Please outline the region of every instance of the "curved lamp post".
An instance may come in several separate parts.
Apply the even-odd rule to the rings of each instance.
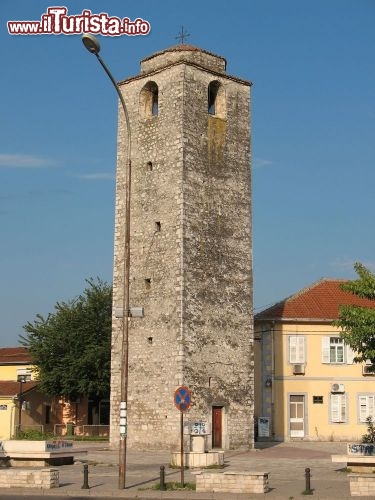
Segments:
[[[123,323],[121,353],[121,364],[120,427],[119,462],[119,489],[124,489],[126,481],[126,455],[127,433],[127,410],[128,388],[128,345],[129,291],[130,238],[130,208],[131,186],[131,139],[130,124],[126,104],[118,85],[105,63],[99,55],[100,49],[100,45],[97,39],[91,34],[83,34],[82,41],[84,45],[89,52],[94,54],[110,79],[119,97],[124,112],[126,129],[126,149],[125,153],[126,167],[125,181],[126,185],[125,202],[125,230],[124,253],[124,282],[123,305]]]
[[[20,386],[20,390],[18,400],[19,398],[18,407],[18,430],[16,434],[17,437],[20,434],[21,430],[22,409],[23,401],[23,384],[26,383],[26,375],[22,374],[17,376],[17,381],[19,382]]]

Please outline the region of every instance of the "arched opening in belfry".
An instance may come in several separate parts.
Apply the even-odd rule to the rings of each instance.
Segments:
[[[158,88],[157,84],[153,81],[149,81],[142,89],[140,93],[140,110],[143,116],[149,117],[153,116],[157,116],[159,111],[158,92]]]
[[[225,115],[225,92],[223,87],[218,80],[210,82],[208,86],[208,113],[215,116],[224,117]]]

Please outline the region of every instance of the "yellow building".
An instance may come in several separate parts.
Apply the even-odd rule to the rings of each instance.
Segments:
[[[25,431],[35,430],[45,433],[52,433],[56,435],[77,434],[107,436],[109,431],[109,400],[91,400],[83,396],[74,401],[70,401],[62,397],[49,397],[38,390],[38,385],[30,354],[26,347],[9,347],[0,349],[0,439],[9,439],[17,434],[18,429]]]
[[[23,425],[27,426],[34,425],[39,431],[41,418],[40,414],[43,407],[40,394],[37,390],[37,384],[34,378],[30,357],[27,351],[24,347],[17,347],[13,348],[0,348],[0,439],[8,439],[16,434],[17,429]]]
[[[354,352],[340,339],[339,330],[331,324],[338,317],[340,305],[353,304],[374,308],[375,302],[357,297],[341,290],[340,285],[343,281],[324,279],[265,310],[255,315],[255,410],[258,438],[279,441],[293,440],[358,441],[367,430],[366,419],[369,415],[375,416],[375,374],[364,364],[353,363]]]

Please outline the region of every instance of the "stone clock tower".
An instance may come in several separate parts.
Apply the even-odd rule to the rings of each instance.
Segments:
[[[173,403],[174,391],[181,385],[187,385],[192,393],[192,406],[185,416],[185,421],[204,420],[212,427],[207,446],[218,448],[252,447],[254,394],[253,371],[252,258],[251,225],[250,114],[250,82],[227,74],[225,58],[189,45],[179,45],[154,54],[142,60],[140,74],[119,83],[128,109],[131,134],[132,185],[130,235],[130,307],[144,307],[144,318],[129,318],[128,448],[173,448],[179,444],[179,413]],[[123,300],[124,252],[124,192],[125,179],[124,164],[125,137],[123,113],[120,108],[116,202],[111,395],[111,446],[116,447],[119,440],[119,421],[122,318],[116,317]]]

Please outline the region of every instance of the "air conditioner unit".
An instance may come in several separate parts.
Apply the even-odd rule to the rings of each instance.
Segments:
[[[305,365],[303,364],[296,364],[294,365],[293,366],[293,374],[304,374],[305,372]]]
[[[375,366],[371,364],[367,365],[363,365],[362,369],[362,373],[363,375],[374,376],[375,374]]]
[[[331,392],[334,393],[343,393],[345,392],[345,388],[344,384],[337,383],[333,383],[331,387]]]

